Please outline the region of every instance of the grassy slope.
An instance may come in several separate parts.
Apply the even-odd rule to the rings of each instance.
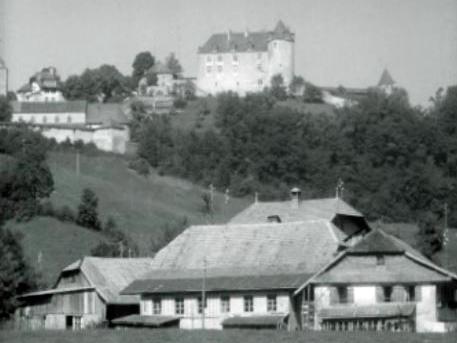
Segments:
[[[152,342],[163,343],[167,342],[182,343],[228,343],[237,342],[250,343],[271,342],[294,343],[304,342],[309,343],[363,343],[367,342],[376,343],[392,343],[396,342],[411,343],[453,343],[457,341],[457,333],[452,333],[444,335],[438,334],[392,333],[360,332],[354,333],[344,332],[292,332],[263,330],[246,330],[210,331],[163,329],[150,330],[140,329],[132,329],[130,330],[90,330],[77,332],[67,331],[0,331],[0,341],[4,343],[26,343],[30,342],[67,343],[110,343],[133,342],[140,343]]]
[[[149,253],[151,238],[162,234],[164,223],[177,221],[186,216],[191,224],[198,224],[212,222],[222,223],[248,205],[247,200],[231,198],[228,205],[224,205],[224,195],[220,193],[215,194],[215,218],[209,218],[201,213],[202,202],[201,195],[204,189],[188,182],[170,177],[163,177],[155,174],[145,178],[128,169],[126,160],[121,157],[109,155],[91,156],[80,155],[80,176],[75,175],[75,155],[68,153],[52,153],[49,157],[49,164],[53,174],[56,189],[50,198],[56,207],[68,205],[76,211],[83,187],[91,187],[99,198],[100,215],[102,219],[110,215],[114,216],[119,228],[130,234],[140,247],[143,256]],[[37,267],[37,256],[41,250],[43,258],[42,265],[47,267],[42,269],[45,283],[52,284],[62,267],[87,254],[104,237],[99,234],[72,224],[60,222],[51,218],[37,218],[27,223],[10,223],[8,225],[24,234],[23,243],[26,254]]]
[[[101,217],[105,218],[109,215],[113,216],[121,229],[130,234],[140,244],[143,251],[148,248],[151,237],[158,234],[165,223],[179,220],[186,216],[191,224],[207,223],[211,221],[218,223],[224,222],[249,204],[246,200],[231,198],[228,205],[224,205],[224,195],[220,193],[215,193],[215,217],[211,220],[201,213],[203,202],[201,196],[205,189],[180,179],[154,174],[146,178],[139,175],[127,168],[127,162],[121,157],[108,155],[94,156],[80,155],[80,176],[75,175],[75,155],[66,153],[52,153],[49,162],[54,177],[55,191],[51,197],[52,202],[57,205],[66,204],[76,209],[80,201],[82,189],[88,187],[95,191],[99,199]]]
[[[26,223],[9,223],[8,226],[13,227],[14,231],[22,233],[22,244],[27,257],[32,264],[42,275],[42,281],[50,286],[55,281],[59,271],[65,266],[80,258],[85,255],[89,254],[90,250],[100,241],[105,239],[102,235],[96,232],[85,229],[70,223],[63,223],[53,218],[41,217]],[[41,251],[41,264],[39,264],[38,259]]]

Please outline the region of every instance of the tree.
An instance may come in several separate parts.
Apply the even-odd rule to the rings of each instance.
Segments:
[[[305,84],[304,101],[310,103],[321,103],[323,102],[322,97],[322,92],[319,87],[316,86],[311,83],[307,82]]]
[[[287,97],[287,93],[286,88],[284,84],[284,80],[281,74],[277,74],[272,77],[271,82],[271,87],[270,92],[273,97],[280,101],[284,101]]]
[[[144,76],[145,72],[149,70],[155,63],[155,59],[149,51],[145,51],[137,54],[132,65],[133,70],[132,75],[133,83],[137,86],[140,79]]]
[[[131,92],[130,80],[119,72],[115,66],[105,64],[95,69],[86,69],[80,76],[76,75],[73,75],[67,78],[63,85],[63,93],[66,98],[70,100],[86,100],[90,102],[117,102],[122,100]]]
[[[78,225],[96,230],[100,230],[101,228],[100,222],[98,218],[98,199],[95,193],[89,188],[84,188],[81,198],[81,202],[78,208],[78,213],[76,221]]]
[[[289,86],[290,94],[291,94],[295,96],[300,96],[302,95],[305,88],[305,82],[302,76],[294,76]]]
[[[9,122],[11,119],[12,109],[6,96],[0,96],[0,122]]]
[[[9,230],[0,226],[0,320],[9,318],[14,312],[18,304],[17,296],[31,290],[37,286],[37,275],[26,261],[20,242],[20,236],[14,234]]]
[[[168,69],[172,72],[172,74],[176,76],[181,74],[182,72],[182,67],[179,62],[174,53],[170,53],[170,54],[166,59],[166,65]]]

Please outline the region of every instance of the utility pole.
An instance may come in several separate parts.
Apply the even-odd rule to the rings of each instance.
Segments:
[[[448,268],[449,268],[449,255],[447,247],[448,241],[449,240],[448,233],[448,206],[447,201],[444,205],[444,224],[443,239],[443,243],[445,258],[445,267]]]
[[[205,311],[206,305],[205,307],[206,301],[206,256],[203,261],[203,270],[202,289],[202,300],[201,304],[202,308],[202,329],[205,329]]]
[[[79,178],[80,172],[80,154],[79,149],[77,149],[76,154],[76,174]]]
[[[340,178],[339,178],[337,183],[336,190],[336,194],[335,196],[337,199],[340,198],[342,199],[343,197],[344,187],[344,183],[342,179]]]

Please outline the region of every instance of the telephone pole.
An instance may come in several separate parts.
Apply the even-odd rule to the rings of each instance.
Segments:
[[[203,270],[202,289],[201,305],[202,309],[202,329],[205,329],[205,311],[206,305],[205,307],[206,301],[206,256],[203,261]]]

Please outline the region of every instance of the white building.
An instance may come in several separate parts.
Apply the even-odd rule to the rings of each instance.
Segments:
[[[22,122],[31,126],[36,130],[41,132],[45,137],[54,139],[59,143],[69,141],[73,143],[80,140],[85,143],[93,143],[100,150],[122,154],[126,153],[128,143],[130,139],[130,134],[128,126],[128,120],[119,104],[89,104],[85,101],[68,101],[64,102],[12,102],[13,113],[11,122],[16,123]]]
[[[227,91],[234,91],[241,95],[251,92],[259,92],[270,85],[272,76],[279,74],[283,77],[284,86],[288,87],[294,75],[294,35],[280,20],[273,31],[243,32],[230,32],[213,34],[204,45],[199,48],[198,59],[197,93],[201,95],[212,94]]]
[[[59,76],[55,67],[47,67],[49,68],[44,68],[31,77],[28,83],[24,85],[16,92],[17,100],[21,102],[61,102],[65,100],[61,91],[60,76]]]

